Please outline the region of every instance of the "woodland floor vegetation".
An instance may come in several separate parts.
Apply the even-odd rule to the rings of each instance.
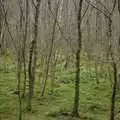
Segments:
[[[55,79],[56,85],[52,94],[49,89],[50,89],[48,84],[45,96],[40,98],[39,81],[36,81],[35,87],[36,89],[35,94],[33,98],[33,109],[31,112],[27,112],[25,108],[26,108],[26,104],[27,100],[25,97],[23,100],[23,109],[24,113],[23,116],[24,120],[68,120],[73,119],[70,117],[72,106],[73,108],[74,88],[74,84],[75,72],[72,70],[64,70],[60,71],[59,67],[56,73],[57,78]],[[110,110],[109,111],[110,106],[111,90],[112,84],[109,80],[109,76],[104,77],[106,76],[105,75],[99,72],[98,77],[101,83],[97,84],[96,81],[96,75],[95,71],[89,72],[86,66],[82,66],[82,70],[81,74],[80,101],[79,110],[81,117],[80,115],[81,120],[104,120],[108,119]],[[12,63],[11,66],[10,66],[5,69],[0,68],[0,120],[16,120],[18,116],[18,104],[16,104],[16,100],[18,99],[16,91],[17,82],[16,78],[15,67]],[[120,115],[119,111],[120,107],[120,96],[116,96],[116,119],[120,120]],[[76,120],[80,118],[76,118],[75,120]],[[10,61],[8,60],[8,62],[12,62]]]

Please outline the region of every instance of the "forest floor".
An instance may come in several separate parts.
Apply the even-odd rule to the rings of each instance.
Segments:
[[[91,74],[84,70],[82,70],[81,74],[80,95],[80,103],[79,108],[80,118],[72,118],[68,115],[71,113],[73,107],[74,89],[74,83],[75,73],[72,71],[64,71],[58,72],[56,73],[57,79],[55,83],[60,84],[54,88],[54,91],[51,95],[48,88],[43,98],[40,97],[40,89],[39,80],[35,86],[36,89],[34,97],[32,102],[33,110],[32,112],[26,112],[25,110],[27,101],[25,98],[23,101],[23,120],[80,120],[108,120],[109,118],[110,111],[111,97],[111,93],[112,89],[110,81],[102,76],[102,74],[99,74],[98,79],[99,77],[100,83],[96,85],[96,80],[95,73],[91,73]],[[14,92],[16,89],[17,83],[15,71],[10,70],[12,71],[3,72],[3,70],[0,70],[0,120],[18,120],[18,110],[19,112],[18,105],[18,97]],[[116,103],[116,120],[120,120],[120,96],[118,95],[117,94]]]

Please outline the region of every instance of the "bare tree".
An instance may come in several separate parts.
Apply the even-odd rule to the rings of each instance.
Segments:
[[[31,105],[34,87],[35,78],[36,72],[36,63],[37,57],[36,59],[37,55],[37,44],[38,30],[39,13],[41,11],[39,11],[41,0],[37,0],[36,2],[36,4],[33,0],[32,3],[35,9],[34,20],[34,28],[33,35],[34,33],[33,38],[33,40],[32,40],[30,49],[29,54],[29,62],[28,66],[29,80],[29,91],[28,104],[27,108],[30,112],[32,109],[32,105]]]
[[[79,3],[79,7],[77,19],[78,29],[78,38],[77,45],[78,43],[76,54],[76,73],[75,88],[75,95],[74,102],[74,106],[72,114],[72,116],[74,116],[78,117],[79,115],[79,92],[80,88],[79,90],[80,78],[80,56],[82,44],[82,40],[81,29],[81,20],[82,16],[81,18],[82,14],[82,8],[83,0],[80,0]]]
[[[28,46],[26,46],[28,31],[28,26],[29,12],[29,4],[28,0],[25,0],[26,9],[25,22],[25,29],[23,43],[23,48],[22,52],[23,56],[23,60],[24,72],[24,80],[23,93],[23,98],[25,96],[26,90],[26,81],[27,77],[26,66],[26,55],[27,57],[26,51],[26,47]]]
[[[44,82],[43,89],[41,95],[42,96],[43,96],[45,92],[46,84],[48,77],[49,68],[52,54],[53,52],[53,48],[55,37],[56,26],[58,15],[59,5],[59,1],[56,6],[56,11],[54,20],[53,25],[52,38],[51,37],[50,51],[48,57],[47,63],[46,72],[44,73],[46,73]]]
[[[112,42],[113,41],[112,38],[112,21],[113,23],[112,18],[112,16],[114,12],[116,5],[116,0],[114,0],[111,10],[108,10],[108,8],[102,4],[103,3],[99,1],[100,5],[105,9],[103,10],[102,10],[96,6],[94,6],[91,2],[91,1],[86,0],[92,7],[96,9],[103,14],[104,14],[105,17],[107,21],[107,30],[108,44],[109,42],[108,46],[107,55],[108,61],[110,57],[110,61],[112,62],[110,62],[113,69],[114,81],[112,91],[111,103],[110,120],[114,120],[115,118],[115,102],[116,96],[117,80],[117,65],[115,52]]]
[[[19,120],[22,120],[22,103],[21,90],[20,85],[21,87],[21,80],[22,66],[22,61],[21,60],[22,56],[20,54],[20,50],[18,50],[19,54],[18,52],[18,56],[17,69],[17,75],[18,79],[17,77],[18,81],[18,92],[19,106]]]

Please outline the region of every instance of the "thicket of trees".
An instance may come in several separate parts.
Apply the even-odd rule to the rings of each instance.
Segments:
[[[22,120],[22,100],[27,96],[27,110],[30,111],[32,110],[32,99],[34,95],[35,91],[35,87],[36,79],[40,80],[40,97],[44,97],[48,83],[51,85],[50,90],[51,95],[54,91],[55,82],[56,74],[56,69],[59,64],[61,69],[72,69],[76,71],[75,86],[75,93],[73,109],[70,114],[73,116],[79,117],[79,105],[80,83],[81,61],[84,57],[88,59],[89,63],[88,68],[90,72],[94,65],[96,73],[96,84],[100,84],[99,78],[97,77],[99,69],[102,71],[103,69],[103,74],[109,76],[110,82],[112,81],[111,107],[110,120],[115,120],[115,104],[117,88],[119,82],[118,78],[120,62],[119,63],[120,57],[120,0],[8,0],[0,0],[0,56],[4,56],[9,55],[13,60],[13,61],[16,66],[16,71],[18,84],[17,89],[19,101],[19,120]],[[111,73],[113,74],[114,78],[112,80]],[[104,69],[104,65],[106,66]]]

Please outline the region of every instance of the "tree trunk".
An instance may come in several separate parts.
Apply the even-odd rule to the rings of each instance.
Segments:
[[[53,25],[52,38],[50,47],[50,51],[48,56],[47,65],[45,77],[43,88],[41,94],[41,96],[44,96],[45,91],[48,77],[49,70],[51,58],[53,52],[53,48],[55,37],[56,26],[58,14],[59,6],[57,6],[56,13]]]
[[[18,55],[18,61],[17,68],[17,72],[18,86],[18,93],[19,107],[19,120],[22,120],[22,104],[21,91],[20,87],[21,81],[21,59]]]
[[[27,39],[28,27],[28,19],[29,9],[29,5],[28,0],[26,0],[26,16],[25,27],[25,31],[23,45],[23,54],[22,52],[23,56],[23,61],[24,75],[24,79],[23,92],[23,97],[25,97],[26,91],[26,81],[27,77],[26,70],[26,43]]]
[[[120,0],[118,0],[118,9],[120,15]]]
[[[82,6],[83,0],[80,0],[79,4],[78,19],[78,45],[76,55],[76,73],[75,88],[75,95],[74,102],[74,106],[72,114],[72,116],[77,117],[79,117],[79,91],[80,77],[80,59],[81,47],[82,43],[80,42],[82,42],[81,29],[81,18]]]
[[[113,63],[114,77],[114,83],[112,92],[111,105],[111,109],[110,120],[115,120],[115,105],[116,97],[117,83],[117,67],[116,63]]]
[[[32,98],[34,91],[35,76],[36,74],[36,64],[37,50],[37,43],[38,31],[38,27],[39,13],[40,4],[41,0],[38,0],[37,3],[37,5],[33,4],[35,5],[35,13],[34,20],[35,18],[34,29],[34,34],[33,41],[32,41],[30,50],[29,61],[28,69],[29,75],[29,88],[28,103],[27,110],[30,111],[32,110],[32,104],[31,106],[32,102]]]
[[[117,82],[117,67],[115,59],[114,49],[112,47],[112,21],[111,16],[110,14],[108,21],[108,30],[109,44],[109,51],[110,57],[112,61],[112,65],[114,73],[114,82],[112,91],[111,104],[111,109],[110,120],[115,120],[115,108],[116,96]]]

